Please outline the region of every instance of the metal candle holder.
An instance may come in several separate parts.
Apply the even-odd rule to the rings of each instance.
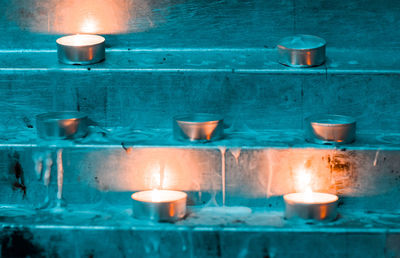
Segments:
[[[50,140],[70,139],[84,137],[88,132],[89,120],[87,115],[83,113],[72,111],[65,111],[63,112],[51,112],[38,115],[36,117],[37,132],[39,137],[43,139]]]
[[[346,144],[354,142],[356,137],[356,121],[353,117],[339,115],[321,114],[317,114],[309,117],[305,119],[305,136],[307,141],[310,142],[320,144]]]
[[[88,65],[100,62],[105,59],[105,38],[101,36],[97,35],[80,34],[76,35],[65,36],[57,39],[57,46],[58,58],[59,62],[66,64]]]
[[[279,55],[279,63],[289,66],[294,67],[309,67],[316,66],[320,65],[324,63],[326,58],[325,55],[326,41],[319,37],[311,35],[304,35],[300,34],[283,38],[278,44],[277,47]]]
[[[166,190],[153,190],[151,191],[143,191],[132,194],[133,204],[132,208],[134,217],[140,219],[153,221],[158,222],[174,222],[178,220],[183,218],[186,214],[186,210],[187,194],[183,192],[178,191]],[[155,191],[156,191],[160,198],[154,198],[153,195]]]
[[[309,193],[293,193],[284,195],[285,209],[285,219],[298,219],[322,221],[331,221],[337,218],[337,209],[338,197],[335,195],[323,193],[314,193],[316,192],[310,194],[316,198],[316,200],[312,202],[304,202],[301,200],[306,200],[305,196]]]
[[[216,140],[223,138],[224,130],[223,122],[223,118],[218,115],[213,114],[197,113],[193,113],[195,114],[190,114],[175,116],[173,120],[173,128],[174,138],[178,140],[186,140],[193,141],[206,142]]]

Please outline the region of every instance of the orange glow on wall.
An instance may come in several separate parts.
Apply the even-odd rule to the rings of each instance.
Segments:
[[[125,191],[133,191],[152,190],[156,189],[163,190],[177,190],[184,191],[217,190],[221,188],[220,184],[219,165],[217,169],[215,164],[220,164],[220,153],[216,151],[206,152],[202,150],[186,149],[160,148],[133,148],[132,152],[126,153],[123,149],[119,152],[112,150],[112,155],[107,155],[107,160],[104,159],[104,152],[89,152],[86,162],[93,162],[93,160],[104,160],[103,162],[99,163],[99,167],[92,167],[91,169],[96,172],[98,180],[93,180],[89,173],[85,172],[81,172],[81,179],[86,181],[91,182],[92,186],[100,190]]]
[[[147,0],[140,0],[53,0],[37,1],[11,0],[8,8],[8,17],[13,20],[17,20],[21,27],[30,29],[31,31],[61,34],[96,33],[97,34],[115,34],[142,31],[146,30],[154,26],[153,14]]]

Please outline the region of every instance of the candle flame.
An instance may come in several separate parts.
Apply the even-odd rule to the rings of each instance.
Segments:
[[[303,168],[298,170],[297,177],[296,176],[297,189],[301,192],[310,193],[310,195],[313,191],[312,190],[311,184],[312,182],[311,173],[306,169]]]
[[[86,18],[83,22],[81,28],[81,32],[84,33],[93,34],[97,32],[98,32],[98,24],[96,20],[92,18]]]

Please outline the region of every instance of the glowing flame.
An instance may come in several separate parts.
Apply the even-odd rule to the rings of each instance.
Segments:
[[[303,168],[302,168],[298,170],[297,175],[297,179],[296,181],[297,185],[297,189],[305,194],[304,197],[306,202],[312,202],[314,198],[313,197],[313,192],[311,184],[312,184],[312,178],[311,174],[307,169]]]
[[[92,18],[88,18],[84,20],[81,28],[81,32],[84,33],[88,33],[88,34],[92,33],[96,33],[98,30],[98,25],[96,21]]]
[[[297,171],[296,183],[298,191],[306,193],[309,196],[311,196],[313,191],[312,190],[312,178],[311,174],[307,169],[303,168],[302,168]]]

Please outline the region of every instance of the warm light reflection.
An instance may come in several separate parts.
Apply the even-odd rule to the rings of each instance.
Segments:
[[[153,13],[148,1],[144,0],[49,0],[37,1],[15,0],[10,0],[9,5],[5,7],[8,13],[7,16],[12,19],[16,19],[20,26],[24,28],[39,32],[46,32],[60,34],[75,34],[82,33],[105,34],[112,34],[144,31],[154,26],[154,20]]]
[[[214,175],[213,173],[216,162],[220,163],[218,156],[202,151],[187,149],[161,148],[135,148],[128,153],[124,151],[115,155],[104,160],[104,156],[100,153],[93,152],[87,162],[103,159],[104,161],[97,170],[98,177],[102,178],[100,187],[115,191],[136,191],[154,189],[164,190],[169,189],[173,190],[177,189],[185,191],[198,191],[201,189],[217,189],[221,185],[215,183],[212,179]],[[117,171],[111,174],[110,171]]]
[[[153,164],[150,165],[146,174],[151,176],[150,177],[150,182],[149,184],[151,189],[167,189],[171,187],[171,174],[172,174],[168,166],[166,166],[164,162],[158,163]]]
[[[126,5],[127,1],[101,0],[103,1],[91,0],[82,0],[78,1],[74,0],[70,1],[62,0],[54,4],[55,9],[51,21],[51,30],[57,32],[62,32],[69,31],[75,33],[94,33],[98,34],[111,33],[116,33],[127,30],[127,24],[130,18],[129,9]]]
[[[312,65],[312,62],[311,53],[312,52],[308,51],[306,53],[306,64],[308,65]]]

